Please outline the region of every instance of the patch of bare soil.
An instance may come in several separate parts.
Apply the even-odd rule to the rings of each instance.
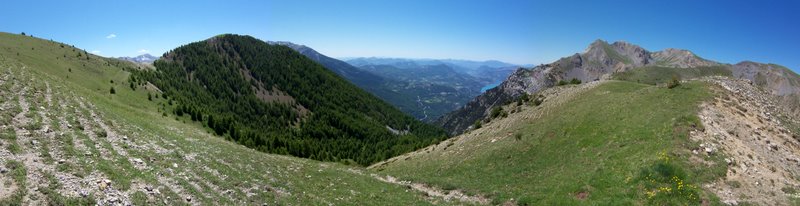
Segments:
[[[382,177],[378,175],[372,174],[371,176],[381,181],[385,182],[399,185],[421,192],[430,197],[434,197],[441,198],[448,202],[455,200],[462,202],[476,204],[486,205],[490,203],[491,199],[478,195],[468,195],[459,190],[445,190],[433,187],[420,183],[414,183],[409,181],[405,181],[399,180],[391,176]]]
[[[702,142],[700,153],[722,152],[727,156],[728,169],[726,177],[703,187],[717,194],[724,203],[732,205],[740,204],[744,202],[762,205],[789,205],[790,197],[797,197],[794,191],[800,188],[800,181],[796,180],[800,172],[800,142],[792,137],[791,133],[776,116],[783,111],[774,101],[775,97],[754,87],[748,80],[736,80],[727,78],[716,77],[705,80],[719,86],[716,90],[720,94],[713,101],[702,104],[698,115],[705,128],[703,132],[692,132],[691,137],[695,140]]]
[[[575,193],[575,198],[579,200],[584,200],[588,198],[589,194],[587,191],[584,191],[580,192],[576,194]]]

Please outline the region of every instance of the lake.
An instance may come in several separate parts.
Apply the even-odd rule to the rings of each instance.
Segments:
[[[480,89],[481,93],[482,93],[488,90],[498,86],[498,85],[502,83],[502,81],[498,81],[500,82],[493,83],[485,86]]]

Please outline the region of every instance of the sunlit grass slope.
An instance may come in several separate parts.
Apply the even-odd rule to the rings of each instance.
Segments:
[[[688,130],[702,128],[695,114],[699,103],[712,96],[705,83],[693,82],[671,89],[624,81],[609,81],[593,88],[580,89],[582,86],[561,86],[575,88],[555,88],[565,90],[576,89],[575,95],[556,95],[549,97],[540,106],[526,104],[506,117],[494,120],[480,128],[439,144],[372,166],[373,170],[383,174],[449,189],[462,189],[468,193],[488,196],[497,204],[509,202],[525,205],[587,205],[698,204],[704,201],[715,202],[716,198],[699,189],[700,183],[725,174],[724,163],[712,166],[691,164],[687,160],[693,143],[687,138]],[[505,111],[515,111],[518,106],[514,103],[505,106]],[[705,157],[711,162],[719,162],[721,156]]]

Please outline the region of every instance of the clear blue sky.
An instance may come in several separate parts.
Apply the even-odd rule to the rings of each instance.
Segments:
[[[24,31],[35,36],[69,43],[104,56],[133,56],[143,52],[159,55],[175,47],[223,33],[248,34],[264,40],[281,40],[304,44],[332,57],[350,57],[371,56],[425,58],[448,58],[482,60],[493,59],[516,63],[547,63],[583,50],[595,39],[628,41],[653,51],[671,47],[689,49],[703,57],[727,63],[749,60],[781,64],[797,70],[800,66],[800,1],[634,1],[624,0],[603,2],[595,1],[490,1],[452,0],[300,1],[296,0],[274,1],[88,1],[26,1],[5,1],[0,11],[0,31],[16,33]]]

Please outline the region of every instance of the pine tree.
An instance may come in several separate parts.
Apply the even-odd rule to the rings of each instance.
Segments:
[[[182,108],[182,106],[178,106],[175,110],[175,114],[180,117],[181,116],[183,116],[184,112]]]
[[[215,123],[214,120],[213,115],[209,115],[208,117],[207,124],[208,127],[216,131]]]
[[[191,115],[191,120],[193,121],[197,121],[197,113],[194,108],[192,108],[189,110]]]

